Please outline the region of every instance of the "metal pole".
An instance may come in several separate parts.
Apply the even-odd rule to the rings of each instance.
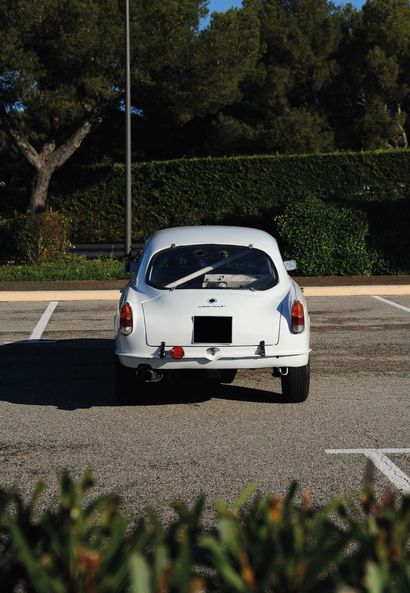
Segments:
[[[126,74],[125,97],[125,124],[126,130],[125,163],[126,185],[125,221],[125,231],[124,254],[125,258],[130,256],[132,247],[131,218],[131,95],[130,72],[130,27],[129,4],[129,0],[125,0],[125,42],[126,58],[125,62]]]

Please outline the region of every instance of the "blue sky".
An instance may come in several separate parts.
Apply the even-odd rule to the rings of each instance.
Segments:
[[[242,4],[241,0],[209,0],[209,12],[218,11],[222,11],[226,10],[231,7],[238,7]],[[365,3],[365,0],[350,0],[350,3],[359,8]],[[348,3],[341,0],[334,0],[334,3],[342,5]]]

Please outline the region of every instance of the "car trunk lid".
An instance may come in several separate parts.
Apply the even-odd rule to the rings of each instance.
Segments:
[[[152,300],[144,302],[142,306],[144,314],[147,345],[158,346],[163,342],[167,344],[187,346],[209,344],[230,344],[234,346],[246,346],[257,345],[263,340],[267,346],[278,344],[280,319],[283,296],[276,298],[270,294],[254,291],[224,291],[184,290],[173,290]]]

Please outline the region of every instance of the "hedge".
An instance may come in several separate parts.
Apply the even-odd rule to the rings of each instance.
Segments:
[[[315,155],[237,157],[222,158],[187,159],[139,164],[134,166],[132,184],[135,239],[140,239],[159,227],[183,224],[234,221],[253,217],[267,224],[266,217],[279,212],[285,204],[312,194],[322,199],[335,202],[346,201],[357,207],[373,201],[390,202],[410,194],[410,150],[382,152],[342,153]],[[76,240],[99,239],[118,241],[123,237],[124,169],[122,165],[90,168],[62,168],[52,189],[51,204],[73,215],[76,223]]]
[[[133,209],[133,241],[141,241],[151,232],[163,227],[193,224],[236,224],[261,228],[278,236],[281,247],[284,243],[275,220],[292,204],[312,196],[336,207],[348,208],[365,219],[367,226],[366,244],[369,250],[369,258],[366,267],[370,273],[385,272],[410,272],[410,234],[407,229],[410,216],[410,150],[390,150],[377,152],[343,153],[286,156],[280,155],[191,159],[134,164],[132,179]],[[86,168],[65,166],[56,174],[51,189],[50,206],[68,215],[73,221],[73,243],[99,242],[116,243],[124,240],[124,204],[125,186],[123,165]],[[317,233],[317,228],[306,228],[306,232]],[[320,222],[326,228],[327,220]]]
[[[323,507],[315,507],[309,494],[304,493],[301,502],[296,501],[296,484],[292,485],[286,497],[262,496],[254,492],[254,485],[250,482],[232,508],[222,502],[216,504],[216,525],[207,528],[203,526],[204,497],[198,498],[191,508],[182,503],[174,504],[175,519],[165,526],[153,511],[131,522],[123,515],[119,498],[114,495],[91,499],[87,493],[93,483],[89,471],[79,481],[73,480],[66,472],[60,475],[60,497],[55,506],[39,514],[36,503],[44,485],[38,484],[31,499],[27,501],[16,491],[0,490],[0,584],[3,593],[174,593],[407,593],[410,589],[410,497],[396,497],[387,491],[379,501],[370,482],[366,482],[357,501],[347,497],[336,497]]]

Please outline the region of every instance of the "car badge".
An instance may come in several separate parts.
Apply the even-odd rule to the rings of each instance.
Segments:
[[[208,300],[209,301],[207,302],[212,304],[217,302],[217,300],[218,299],[212,298]]]

